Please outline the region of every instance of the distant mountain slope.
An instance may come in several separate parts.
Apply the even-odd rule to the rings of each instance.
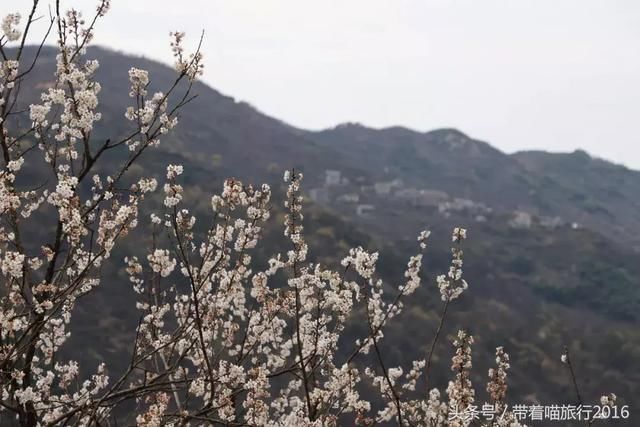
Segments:
[[[565,189],[565,195],[570,203],[581,209],[581,216],[576,220],[592,225],[605,233],[610,232],[612,236],[624,240],[631,239],[639,251],[638,238],[640,231],[640,172],[593,157],[583,151],[579,150],[572,153],[551,153],[539,151],[527,151],[515,153],[513,157],[521,163],[528,171],[543,176],[546,181],[559,185]]]
[[[523,210],[539,215],[562,217],[566,222],[575,222],[634,246],[640,247],[640,173],[605,161],[592,159],[586,153],[560,154],[532,152],[507,155],[484,142],[473,139],[454,129],[443,129],[422,133],[398,127],[377,130],[354,124],[345,124],[332,129],[310,134],[309,138],[316,139],[354,163],[363,162],[379,181],[399,177],[411,186],[441,190],[456,196],[482,202],[501,210]]]
[[[454,129],[443,129],[425,133],[416,132],[405,128],[397,127],[377,130],[353,124],[348,124],[316,133],[310,134],[310,138],[320,141],[326,146],[337,151],[352,162],[365,164],[377,180],[400,178],[409,186],[434,188],[462,197],[478,200],[512,209],[527,203],[529,199],[529,191],[527,171],[519,164],[503,153],[486,143],[474,140]],[[498,186],[501,192],[490,191]]]

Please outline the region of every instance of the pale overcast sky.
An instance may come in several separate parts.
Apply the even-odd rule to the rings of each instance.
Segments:
[[[422,131],[453,126],[474,137],[488,142],[507,152],[526,149],[566,151],[582,148],[593,154],[640,170],[639,102],[640,98],[640,0],[187,0],[112,0],[112,11],[98,26],[96,42],[116,49],[170,62],[167,32],[176,29],[185,30],[194,44],[201,29],[205,29],[205,81],[224,93],[250,103],[266,113],[302,128],[321,129],[351,120],[375,127],[402,125]],[[19,8],[26,11],[30,0],[13,0],[0,3],[0,13]],[[92,10],[94,1],[65,2]]]

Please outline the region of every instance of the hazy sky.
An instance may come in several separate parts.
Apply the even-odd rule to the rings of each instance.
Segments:
[[[112,0],[112,11],[98,26],[96,43],[169,62],[168,31],[176,29],[185,30],[194,44],[201,30],[205,29],[205,81],[224,93],[250,103],[266,113],[302,128],[318,129],[353,120],[374,127],[401,125],[424,131],[440,127],[454,127],[509,152],[525,149],[570,151],[580,147],[593,154],[640,169],[640,9],[639,0],[172,0]],[[0,4],[0,13],[12,8],[26,9],[30,0],[16,0]],[[71,3],[90,10],[95,2],[77,0]]]

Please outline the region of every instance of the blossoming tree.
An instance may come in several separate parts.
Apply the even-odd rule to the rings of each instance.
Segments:
[[[133,68],[129,71],[131,105],[122,114],[128,133],[101,140],[94,135],[94,125],[101,119],[99,108],[100,85],[93,76],[99,64],[85,56],[97,22],[109,10],[109,0],[100,0],[95,14],[87,20],[75,9],[64,13],[58,0],[51,14],[47,33],[56,34],[58,52],[54,82],[28,110],[18,110],[21,85],[37,64],[38,56],[28,62],[23,58],[31,26],[35,22],[39,3],[35,0],[25,23],[17,13],[4,17],[0,42],[0,144],[2,151],[0,183],[0,423],[22,425],[116,425],[118,418],[141,425],[320,426],[346,423],[368,426],[384,423],[419,426],[468,425],[474,420],[469,409],[478,406],[470,379],[473,337],[461,329],[453,343],[452,378],[444,394],[428,385],[432,357],[449,305],[468,288],[462,276],[464,229],[454,229],[451,269],[436,279],[444,309],[428,354],[404,368],[388,366],[382,350],[385,326],[403,311],[403,300],[421,285],[421,266],[429,231],[419,233],[416,255],[410,258],[400,286],[384,285],[375,272],[378,255],[359,248],[350,250],[336,270],[309,262],[302,224],[301,172],[287,171],[284,234],[290,249],[273,255],[265,269],[252,261],[252,251],[260,244],[263,227],[270,215],[271,191],[267,185],[256,187],[227,178],[222,193],[211,198],[210,218],[197,219],[211,224],[203,234],[195,230],[196,217],[186,206],[180,179],[185,172],[181,165],[167,165],[165,182],[142,176],[127,180],[132,165],[178,123],[178,111],[192,99],[192,83],[202,72],[202,57],[199,46],[193,54],[183,52],[183,32],[171,33],[176,75],[175,82],[163,92],[149,93],[150,75],[144,70]],[[86,378],[75,360],[61,360],[60,350],[70,336],[74,308],[101,283],[102,267],[109,262],[113,250],[135,227],[146,227],[154,239],[145,256],[128,255],[123,264],[138,299],[131,302],[141,312],[127,370],[115,373],[102,363]],[[521,425],[506,407],[508,356],[502,347],[496,349],[496,368],[489,371],[487,392],[500,415],[490,425]],[[33,189],[20,184],[20,175],[30,161],[41,162],[49,178]],[[39,215],[54,216],[54,225],[41,240],[33,241],[26,230],[38,225]],[[161,192],[165,204],[160,212],[138,212],[143,198]],[[341,342],[346,327],[353,321],[366,322],[366,333],[355,341]],[[119,151],[123,162],[98,169],[107,152]]]

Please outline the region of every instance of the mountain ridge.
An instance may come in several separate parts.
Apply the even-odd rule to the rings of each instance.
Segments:
[[[212,90],[219,96],[232,101],[236,104],[270,120],[275,121],[294,132],[311,133],[317,133],[334,130],[337,128],[348,127],[352,126],[372,131],[385,131],[400,130],[423,135],[442,132],[452,132],[457,133],[471,141],[484,143],[489,145],[494,149],[503,153],[509,156],[516,156],[522,153],[535,152],[543,152],[552,155],[568,155],[578,153],[586,153],[592,160],[600,160],[613,165],[621,167],[630,171],[640,173],[640,170],[621,164],[609,159],[591,153],[581,148],[578,148],[572,151],[551,151],[530,147],[532,148],[520,149],[509,153],[484,140],[473,137],[466,133],[458,127],[436,127],[429,130],[421,131],[405,125],[373,126],[360,122],[347,120],[328,127],[315,130],[310,130],[291,124],[284,118],[276,118],[249,101],[238,98],[228,95],[217,89],[212,84],[202,81],[202,85]],[[91,50],[99,50],[133,59],[137,59],[163,66],[171,69],[170,65],[158,60],[141,55],[134,55],[118,49],[113,49],[107,46],[99,45],[95,45],[89,48]],[[51,46],[45,46],[45,49],[56,49]]]

